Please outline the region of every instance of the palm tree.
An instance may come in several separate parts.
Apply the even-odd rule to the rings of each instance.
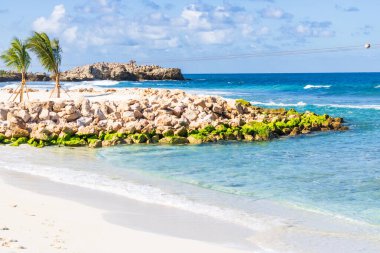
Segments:
[[[27,50],[27,44],[15,37],[11,42],[10,48],[3,53],[0,57],[5,62],[6,66],[14,69],[21,73],[21,86],[19,91],[14,99],[15,100],[19,94],[20,96],[20,102],[24,102],[24,90],[26,85],[27,71],[29,67],[31,62],[31,58]]]
[[[60,87],[61,89],[60,80],[60,67],[62,58],[61,53],[62,55],[62,48],[60,47],[59,40],[57,39],[50,40],[49,36],[45,33],[34,32],[33,36],[28,39],[28,47],[36,54],[39,59],[42,66],[48,71],[52,73],[55,80],[55,87],[52,91],[50,97],[57,90],[57,97],[60,98]]]

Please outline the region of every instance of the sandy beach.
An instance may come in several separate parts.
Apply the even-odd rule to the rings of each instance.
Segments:
[[[66,187],[52,189],[50,184],[41,184],[41,179],[15,173],[8,173],[1,172],[0,190],[2,194],[0,206],[0,252],[8,253],[15,252],[78,252],[82,253],[111,252],[124,252],[128,251],[139,252],[222,252],[230,253],[236,252],[249,252],[236,249],[223,247],[220,243],[202,242],[198,240],[182,239],[155,233],[151,233],[113,224],[105,220],[106,211],[99,208],[92,207],[59,197],[45,195],[49,190],[52,195],[57,191],[68,197],[74,193],[69,191],[65,193]],[[9,184],[9,180],[26,188],[33,187],[35,191],[45,192],[45,194],[38,193],[25,189],[21,189]],[[155,217],[164,224],[168,222],[167,217]],[[138,213],[130,213],[129,218],[136,216],[139,220]],[[142,219],[154,221],[152,217],[146,217]],[[213,227],[211,222],[206,231],[209,231]],[[75,194],[85,194],[86,191],[79,191]],[[40,187],[34,185],[30,182],[39,183]],[[138,211],[131,206],[131,210]],[[189,223],[187,228],[192,229]]]
[[[231,216],[241,206],[247,205],[246,201],[235,196],[223,196],[224,205],[215,210],[216,203],[206,206],[197,197],[208,199],[218,198],[216,192],[204,190],[194,195],[189,195],[195,189],[174,184],[178,192],[187,192],[192,200],[176,204],[176,199],[170,200],[170,192],[165,182],[146,181],[138,188],[129,189],[143,192],[123,192],[112,186],[112,181],[98,181],[107,179],[94,178],[88,173],[88,180],[78,169],[83,167],[85,163],[96,170],[95,163],[104,166],[100,161],[96,161],[88,148],[67,150],[60,148],[46,148],[41,150],[26,146],[19,147],[1,147],[0,152],[3,158],[1,164],[8,166],[0,170],[2,199],[0,207],[0,228],[5,230],[0,230],[1,248],[5,252],[103,252],[107,251],[122,252],[129,250],[136,252],[151,252],[158,249],[165,252],[290,252],[332,252],[377,252],[380,248],[377,227],[363,223],[312,211],[279,205],[269,201],[259,200],[246,207],[246,214],[241,213],[243,220],[237,220]],[[161,186],[164,192],[147,191],[146,186],[154,186],[154,182]],[[150,197],[143,201],[138,197],[141,193]],[[19,161],[23,153],[23,161]],[[55,167],[51,165],[55,159]]]

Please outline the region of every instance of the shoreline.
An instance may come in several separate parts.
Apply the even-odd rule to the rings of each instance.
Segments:
[[[237,226],[185,212],[124,198],[116,195],[50,181],[47,179],[22,173],[6,171],[0,171],[0,189],[6,196],[0,205],[2,216],[0,218],[1,228],[6,228],[10,230],[0,230],[1,248],[10,252],[32,252],[44,250],[50,252],[105,252],[111,250],[115,252],[122,252],[129,249],[135,252],[152,252],[158,250],[168,252],[193,252],[197,251],[235,253],[246,252],[242,246],[244,240],[240,238],[249,235],[248,231]],[[232,236],[228,231],[233,232]]]
[[[149,232],[210,242],[237,246],[243,249],[247,247],[251,250],[259,248],[273,250],[272,252],[319,252],[335,252],[344,248],[345,252],[357,253],[359,249],[366,249],[365,252],[377,252],[380,248],[380,239],[375,236],[380,230],[379,226],[370,226],[324,214],[312,212],[305,210],[299,210],[265,201],[254,201],[252,206],[245,210],[252,215],[258,217],[260,222],[266,226],[252,230],[228,221],[223,221],[217,216],[200,214],[179,209],[174,206],[165,204],[165,202],[153,204],[145,201],[131,199],[125,196],[116,195],[112,193],[65,184],[65,180],[61,182],[50,181],[50,176],[46,174],[47,178],[7,170],[9,175],[8,179],[12,184],[30,191],[54,196],[62,200],[67,199],[104,210],[110,215],[102,215],[106,220],[114,224]],[[247,204],[245,200],[235,196],[231,196],[205,189],[198,193],[201,196],[223,195],[225,201],[224,205],[230,205],[236,208]],[[124,212],[142,214],[139,219],[127,219]],[[177,226],[169,228],[173,220],[185,222],[179,231]],[[186,185],[174,184],[175,189],[182,188],[180,192],[191,192]],[[199,230],[190,230],[194,233],[186,233],[194,223]],[[49,150],[63,151],[53,147],[40,151],[45,153]],[[189,195],[195,202],[200,201],[193,195]],[[22,166],[8,162],[11,167]],[[63,152],[58,152],[59,156],[64,160]],[[170,222],[165,225],[160,219],[165,217],[165,222]],[[26,157],[25,163],[34,163]],[[149,180],[142,183],[150,185]],[[6,172],[0,170],[0,176]],[[121,205],[121,201],[130,203]],[[77,159],[73,157],[73,164]],[[26,198],[30,193],[25,193]],[[212,205],[218,205],[217,201]],[[32,169],[27,167],[26,171]],[[61,171],[60,167],[55,169]],[[164,196],[171,192],[166,192]]]

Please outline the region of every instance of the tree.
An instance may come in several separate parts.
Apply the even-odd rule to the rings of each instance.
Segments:
[[[20,96],[20,102],[24,102],[24,90],[26,85],[27,71],[29,67],[31,62],[31,58],[28,52],[27,47],[27,43],[24,42],[17,38],[14,38],[11,42],[11,47],[7,50],[0,56],[6,65],[8,67],[12,68],[21,73],[21,83],[20,90],[16,94],[15,100],[19,94]]]
[[[42,66],[48,71],[52,73],[55,80],[55,87],[52,91],[50,96],[52,96],[55,91],[57,92],[57,97],[60,98],[60,91],[61,87],[60,82],[60,68],[62,57],[62,49],[60,46],[59,40],[57,39],[50,40],[49,36],[45,33],[34,32],[33,36],[28,39],[28,48],[37,55]]]

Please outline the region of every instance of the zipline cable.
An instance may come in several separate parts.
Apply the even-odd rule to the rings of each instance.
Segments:
[[[205,56],[193,57],[178,59],[171,58],[167,59],[162,59],[156,61],[162,63],[181,62],[204,61],[226,60],[241,59],[259,57],[287,56],[298,55],[304,55],[326,53],[333,53],[349,51],[378,48],[380,47],[380,44],[371,44],[367,43],[364,47],[356,45],[352,46],[345,46],[324,48],[308,49],[295,50],[277,51],[269,52],[271,51],[240,54],[225,55],[213,56]],[[80,64],[63,64],[62,67],[72,67],[82,65]],[[141,61],[145,64],[154,64],[154,62],[148,61]],[[6,67],[0,64],[0,68],[4,68]]]

